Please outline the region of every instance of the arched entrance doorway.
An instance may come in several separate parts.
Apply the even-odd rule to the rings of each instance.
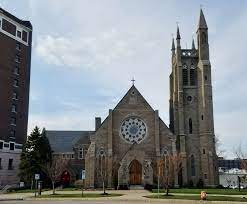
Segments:
[[[67,185],[70,183],[70,176],[69,172],[65,170],[62,174],[61,177],[61,184],[66,186]]]
[[[137,160],[133,160],[130,165],[129,169],[130,171],[129,170],[130,178],[130,185],[139,185],[141,184],[142,174],[142,166]]]

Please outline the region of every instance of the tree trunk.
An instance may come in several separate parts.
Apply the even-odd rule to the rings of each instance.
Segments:
[[[54,196],[55,194],[55,183],[56,182],[52,181],[53,194]]]
[[[105,183],[103,179],[103,194],[107,194],[105,192]]]
[[[169,188],[170,187],[166,186],[166,196],[170,195],[169,194]]]

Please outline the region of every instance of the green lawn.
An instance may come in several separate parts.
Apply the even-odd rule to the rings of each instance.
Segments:
[[[53,194],[47,195],[36,196],[38,197],[36,198],[89,198],[106,197],[112,197],[121,196],[124,194],[107,194],[105,195],[97,193],[84,193],[83,197],[81,196],[81,192],[80,194],[76,193],[77,194],[59,194],[51,195]]]
[[[206,191],[207,194],[213,194],[230,195],[247,195],[247,189],[244,189],[239,192],[238,189],[212,189],[195,189],[181,188],[179,189],[169,189],[169,192],[172,193],[192,194],[197,194],[199,195],[201,191]],[[157,189],[153,189],[152,192],[154,193],[158,193],[158,191]],[[164,189],[160,189],[161,194],[162,193],[166,191]]]
[[[165,199],[175,199],[192,200],[200,200],[200,195],[196,196],[197,195],[176,195],[164,196],[164,194],[160,194],[158,197],[158,194],[155,194],[150,196],[145,196],[149,198],[153,198],[158,199],[156,198]],[[238,197],[222,196],[215,196],[209,195],[211,196],[207,196],[207,200],[210,201],[234,201],[243,202],[247,202],[247,197],[245,198]]]
[[[12,190],[9,192],[7,193],[34,193],[35,192],[34,188],[33,190],[29,189],[15,189],[17,190]],[[50,189],[42,189],[42,193],[44,191],[52,190]]]

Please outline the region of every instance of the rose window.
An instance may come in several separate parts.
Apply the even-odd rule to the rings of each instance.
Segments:
[[[145,123],[140,119],[135,117],[132,117],[125,119],[121,125],[120,130],[120,136],[125,140],[130,143],[139,143],[146,137],[147,133],[147,127]]]

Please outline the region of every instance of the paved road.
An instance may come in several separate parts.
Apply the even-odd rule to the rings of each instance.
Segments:
[[[91,203],[98,204],[114,204],[116,203],[121,204],[125,204],[127,203],[132,204],[151,203],[160,204],[158,203],[167,204],[200,204],[204,203],[208,204],[212,203],[213,204],[241,204],[238,202],[229,202],[223,201],[219,202],[213,201],[215,202],[209,202],[193,201],[175,200],[153,199],[149,199],[144,197],[142,197],[150,194],[150,192],[143,190],[130,190],[126,191],[106,191],[109,193],[116,193],[123,194],[123,196],[116,197],[94,198],[87,198],[83,200],[79,198],[72,199],[72,198],[63,199],[63,198],[52,200],[46,199],[48,200],[33,200],[33,198],[27,198],[34,195],[29,193],[23,194],[10,194],[0,195],[0,204],[69,204],[93,204]],[[21,201],[13,200],[1,201],[1,199],[19,199],[17,198],[22,198],[26,200]],[[87,193],[101,193],[101,191],[92,191],[88,192],[87,190]],[[63,193],[75,193],[75,191],[63,191]],[[45,192],[42,194],[51,194],[51,191],[47,191],[49,192]]]
[[[132,204],[141,204],[145,203],[166,204],[204,204],[202,203],[209,204],[240,204],[244,202],[225,202],[227,201],[219,202],[215,202],[217,201],[212,202],[208,201],[209,202],[194,201],[168,200],[154,200],[136,201],[129,201],[131,200],[125,201],[108,200],[96,201],[70,201],[66,200],[62,201],[40,201],[36,200],[38,201],[0,201],[1,204],[69,204],[93,204],[91,203],[98,204],[127,204],[125,203]]]

